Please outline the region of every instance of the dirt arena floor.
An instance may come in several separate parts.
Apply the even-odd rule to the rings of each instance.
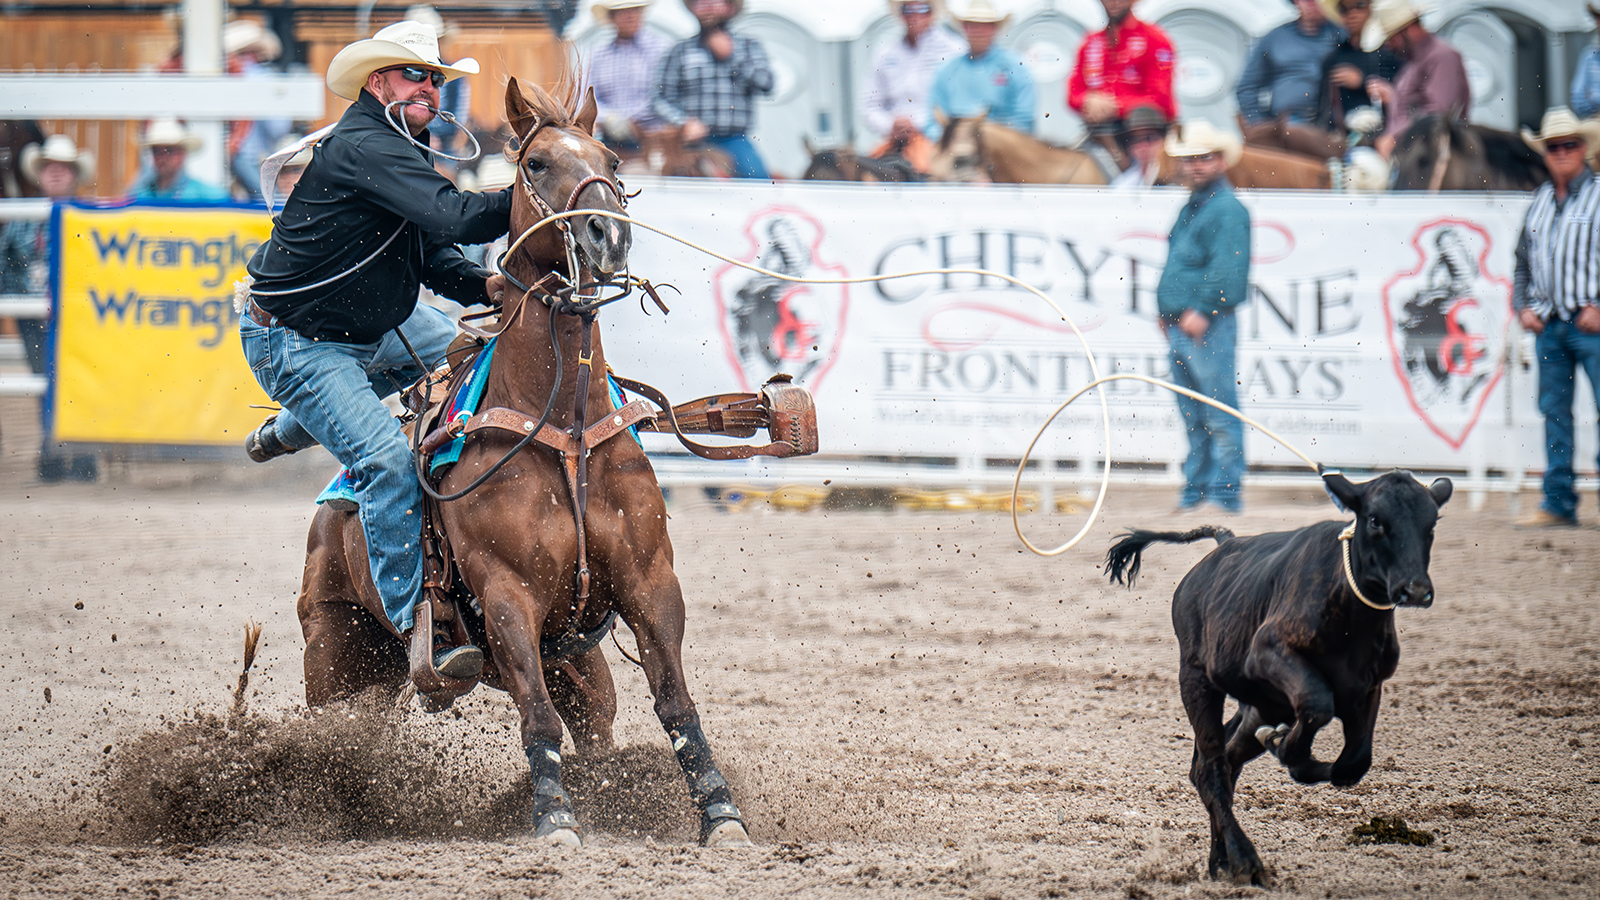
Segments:
[[[679,496],[672,524],[690,614],[685,659],[704,723],[750,823],[756,849],[708,852],[693,845],[694,816],[638,670],[614,661],[621,705],[616,759],[568,761],[589,844],[577,852],[533,842],[526,826],[528,780],[506,696],[480,689],[440,716],[364,703],[309,716],[301,706],[300,635],[292,610],[321,462],[297,457],[273,472],[241,465],[111,464],[100,484],[45,486],[33,482],[31,448],[15,402],[0,409],[0,589],[8,625],[0,639],[0,696],[9,715],[0,742],[0,895],[11,897],[982,897],[1594,897],[1600,894],[1600,531],[1514,532],[1504,497],[1475,512],[1458,496],[1439,527],[1433,571],[1440,599],[1431,610],[1401,612],[1403,660],[1385,695],[1373,771],[1354,789],[1296,786],[1270,757],[1251,763],[1242,778],[1237,811],[1278,881],[1271,893],[1205,879],[1206,817],[1186,777],[1192,740],[1177,694],[1168,601],[1177,580],[1206,547],[1156,547],[1137,591],[1109,587],[1095,566],[1118,526],[1167,522],[1167,490],[1120,489],[1085,548],[1051,560],[1022,552],[1005,515],[852,511],[726,514]],[[1316,486],[1299,495],[1250,493],[1246,515],[1225,523],[1241,533],[1286,528],[1334,515]],[[1435,836],[1431,846],[1348,844],[1353,827],[1391,815]],[[246,619],[265,625],[245,716],[228,716]],[[1031,516],[1025,524],[1041,540],[1066,536],[1075,519]],[[1326,730],[1318,755],[1337,754],[1338,728]]]

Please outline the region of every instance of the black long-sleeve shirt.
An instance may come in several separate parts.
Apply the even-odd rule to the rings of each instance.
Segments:
[[[274,226],[270,240],[260,248],[247,266],[257,292],[296,290],[284,296],[255,295],[256,304],[302,334],[316,339],[372,344],[412,314],[421,283],[443,296],[468,304],[482,300],[489,272],[467,260],[455,245],[491,242],[509,230],[510,190],[487,194],[462,192],[430,166],[430,154],[409,142],[384,118],[383,104],[364,90],[331,133],[322,140]],[[397,238],[368,264],[322,287],[303,289],[360,263],[401,228]],[[417,140],[428,143],[426,130]]]

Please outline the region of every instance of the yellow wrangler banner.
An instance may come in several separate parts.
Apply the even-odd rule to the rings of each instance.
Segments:
[[[103,209],[67,205],[56,209],[55,236],[56,317],[52,406],[53,434],[60,441],[184,445],[237,444],[264,415],[249,405],[269,402],[254,380],[241,352],[232,300],[234,280],[244,277],[246,262],[270,233],[271,221],[263,211],[232,207],[135,206]]]

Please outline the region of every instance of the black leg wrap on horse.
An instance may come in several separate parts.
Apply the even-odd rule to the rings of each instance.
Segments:
[[[534,836],[543,837],[562,828],[579,832],[579,825],[572,808],[571,800],[561,783],[559,743],[538,741],[526,749],[534,784],[534,803],[532,817],[536,826]]]
[[[700,726],[698,718],[694,717],[669,730],[674,752],[683,770],[692,798],[701,811],[701,842],[705,840],[717,825],[728,820],[743,822],[741,813],[733,802],[729,785],[715,765],[709,745]]]

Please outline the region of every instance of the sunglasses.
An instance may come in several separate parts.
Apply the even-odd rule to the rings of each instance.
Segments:
[[[1352,3],[1342,4],[1339,7],[1341,15],[1346,15],[1354,11],[1365,11],[1370,9],[1370,3],[1366,2],[1356,2]]]
[[[902,15],[911,14],[928,14],[932,12],[932,6],[927,3],[909,2],[902,4],[901,9]]]
[[[1127,143],[1131,145],[1163,141],[1165,137],[1164,133],[1153,131],[1134,132],[1128,137]]]
[[[1568,140],[1557,142],[1547,142],[1545,146],[1547,153],[1570,152],[1578,150],[1584,146],[1583,142],[1574,140]]]
[[[388,68],[382,71],[398,71],[404,79],[410,82],[417,83],[431,80],[432,86],[436,88],[442,87],[448,79],[444,73],[412,66]]]

